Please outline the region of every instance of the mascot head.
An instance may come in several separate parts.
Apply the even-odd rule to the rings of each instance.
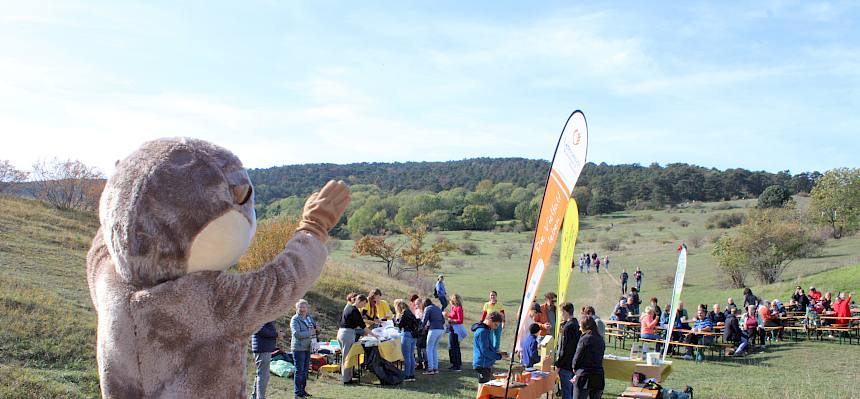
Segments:
[[[126,282],[136,286],[147,287],[197,271],[223,271],[237,261],[247,248],[256,228],[253,189],[249,178],[239,159],[229,151],[205,141],[186,138],[171,138],[148,142],[116,165],[116,173],[108,180],[100,201],[100,219],[105,242],[119,274]]]

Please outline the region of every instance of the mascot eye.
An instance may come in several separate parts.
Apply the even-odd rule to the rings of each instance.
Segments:
[[[233,197],[235,203],[239,205],[243,205],[249,201],[251,197],[253,190],[251,186],[247,184],[241,184],[243,185],[232,186],[231,189]]]

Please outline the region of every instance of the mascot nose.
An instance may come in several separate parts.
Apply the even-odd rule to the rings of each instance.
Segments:
[[[252,187],[248,184],[239,185],[231,186],[232,195],[235,203],[239,205],[243,205],[248,202],[250,198],[252,193]]]

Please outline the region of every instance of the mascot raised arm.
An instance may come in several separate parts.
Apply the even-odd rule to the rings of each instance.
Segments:
[[[102,395],[106,398],[245,398],[247,340],[261,325],[291,311],[292,305],[306,293],[322,272],[327,255],[325,240],[351,199],[345,183],[331,181],[307,199],[297,233],[276,258],[254,273],[237,274],[224,272],[246,251],[255,231],[254,189],[239,159],[226,149],[201,140],[180,138],[150,141],[116,165],[116,174],[109,179],[101,198],[99,214],[101,224],[87,257],[87,274],[91,297],[98,315],[97,356]]]

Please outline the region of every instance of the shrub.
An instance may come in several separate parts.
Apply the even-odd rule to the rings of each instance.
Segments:
[[[614,238],[606,240],[602,244],[602,248],[609,251],[617,251],[621,250],[621,240]]]
[[[466,240],[470,240],[472,237],[472,233],[471,231],[467,231],[463,233],[463,239]]]
[[[699,248],[705,242],[703,237],[700,235],[694,235],[690,237],[689,236],[688,243],[694,248]]]
[[[455,260],[451,260],[450,263],[451,265],[458,269],[461,269],[465,267],[465,261],[461,259],[453,259]]]
[[[719,228],[726,229],[734,227],[739,225],[743,223],[746,219],[745,214],[740,212],[734,212],[732,213],[724,213],[710,216],[706,221],[706,228],[712,229],[715,226]]]
[[[503,258],[510,259],[516,254],[517,250],[515,246],[511,244],[504,244],[499,248],[498,252],[498,256],[499,258]]]
[[[464,243],[459,246],[460,251],[464,254],[467,255],[476,255],[480,254],[480,250],[478,246],[475,244],[470,242],[468,243]]]
[[[689,226],[689,221],[685,220],[680,220],[678,223],[680,226],[685,228]]]
[[[676,215],[670,218],[671,222],[678,222],[680,219],[680,217]]]
[[[657,226],[658,231],[662,232],[665,228],[665,226],[659,225],[661,226]]]
[[[779,185],[773,185],[766,188],[758,198],[757,207],[761,209],[768,208],[778,208],[783,207],[786,202],[791,198],[789,193],[786,189]]]

